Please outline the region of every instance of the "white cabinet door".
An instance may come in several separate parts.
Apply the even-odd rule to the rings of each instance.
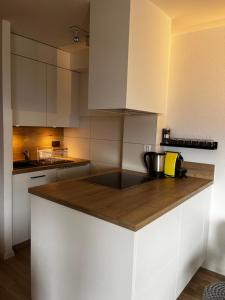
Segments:
[[[40,171],[35,172],[19,174],[13,176],[13,245],[17,245],[30,239],[30,200],[28,190],[29,187],[32,187],[45,184],[56,181],[56,169]]]
[[[13,125],[32,126],[46,126],[46,64],[39,62],[26,58],[20,56],[12,55],[12,98],[13,120]]]
[[[56,181],[56,169],[49,169],[51,170],[38,171],[30,173],[28,173],[28,188],[37,186],[47,184],[47,183]]]
[[[78,127],[79,123],[79,108],[78,104],[79,98],[79,74],[71,71],[53,66],[48,65],[47,68],[47,126],[49,127],[53,126],[58,127]]]
[[[179,245],[180,217],[181,211],[179,206],[178,206],[145,227],[135,233],[135,261],[134,276],[135,280],[133,288],[134,294],[132,299],[139,300],[175,300],[177,264],[177,260]]]
[[[206,251],[206,246],[208,233],[209,211],[209,203],[211,195],[211,190],[208,188],[201,192],[182,204],[181,222],[180,241],[180,246],[178,268],[177,293],[177,297],[181,293],[198,269],[203,263],[205,259]]]
[[[88,175],[90,170],[90,166],[88,163],[87,165],[81,166],[71,167],[63,168],[59,168],[55,171],[57,171],[57,180],[62,180],[67,179],[76,178]]]
[[[13,245],[15,245],[23,242],[29,240],[29,211],[30,209],[28,193],[28,176],[26,172],[25,174],[21,174],[15,175],[13,177]]]
[[[209,188],[201,193],[205,194],[204,199],[205,204],[204,205],[204,224],[203,241],[203,256],[202,254],[203,261],[205,261],[207,256],[208,237],[209,229],[210,209],[211,203],[212,187],[209,187]]]

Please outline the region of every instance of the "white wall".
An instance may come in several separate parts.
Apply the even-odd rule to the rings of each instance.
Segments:
[[[80,97],[80,128],[64,128],[64,143],[67,148],[68,146],[68,156],[86,159],[90,159],[93,169],[113,167],[121,167],[121,156],[122,134],[122,126],[123,124],[121,116],[109,115],[101,113],[88,111],[88,73],[81,74]]]
[[[0,258],[7,258],[13,255],[12,248],[12,121],[11,98],[11,81],[10,50],[10,23],[3,20],[0,25],[0,89]]]
[[[219,147],[217,151],[197,150],[180,148],[174,149],[182,152],[185,160],[199,162],[215,164],[215,181],[212,199],[211,215],[211,219],[206,267],[225,275],[225,168],[225,27],[177,35],[173,37],[171,58],[169,90],[168,109],[166,125],[169,126],[174,137],[204,138],[211,138],[219,141]]]

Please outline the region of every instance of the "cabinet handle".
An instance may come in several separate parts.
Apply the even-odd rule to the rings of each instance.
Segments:
[[[35,176],[29,178],[32,179],[33,179],[46,177],[46,175],[38,175],[40,176]]]

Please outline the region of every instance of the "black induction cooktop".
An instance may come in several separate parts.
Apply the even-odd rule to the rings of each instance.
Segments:
[[[137,185],[153,180],[154,178],[149,177],[146,175],[137,174],[133,174],[125,172],[116,172],[112,173],[109,173],[101,175],[99,175],[87,178],[84,180],[86,181],[97,184],[114,188],[119,189],[124,189],[132,186]]]

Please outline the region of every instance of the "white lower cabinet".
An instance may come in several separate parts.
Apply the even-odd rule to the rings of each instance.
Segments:
[[[134,253],[135,259],[134,266],[134,283],[133,290],[134,294],[132,299],[137,300],[147,300],[151,299],[164,300],[173,300],[177,299],[196,272],[203,264],[206,258],[209,217],[209,213],[211,194],[211,188],[209,187],[189,199],[174,209],[157,219],[153,222],[135,233],[135,249]]]
[[[28,193],[28,188],[42,185],[61,180],[79,177],[87,175],[89,171],[89,163],[88,165],[60,168],[33,172],[29,173],[25,173],[13,175],[13,246],[29,240],[30,238],[30,197]]]
[[[86,300],[175,300],[201,265],[205,259],[208,232],[209,210],[211,195],[211,187],[208,187],[183,203],[136,232],[72,209],[56,203],[31,195],[32,231],[32,249],[31,253],[32,269],[32,300],[56,300],[67,299]]]
[[[180,239],[180,247],[178,264],[177,287],[177,296],[181,293],[198,269],[203,263],[206,257],[206,252],[208,232],[209,212],[209,205],[210,201],[209,194],[210,196],[209,189],[206,189],[189,200],[185,202],[182,206],[181,216]]]
[[[135,267],[134,272],[135,276],[134,285],[134,300],[146,300],[150,299],[165,300],[175,300],[176,290],[177,259],[178,255],[179,243],[180,238],[179,237],[180,215],[181,207],[176,208],[135,233],[136,235],[135,241],[136,245],[135,250]]]
[[[61,180],[73,178],[85,176],[89,174],[90,166],[89,164],[83,166],[67,167],[59,168],[56,170],[57,174],[57,180]]]
[[[13,246],[29,240],[30,238],[30,198],[28,192],[28,188],[37,186],[45,184],[56,181],[57,177],[56,176],[56,169],[50,169],[52,170],[38,171],[29,173],[25,173],[13,175]]]

